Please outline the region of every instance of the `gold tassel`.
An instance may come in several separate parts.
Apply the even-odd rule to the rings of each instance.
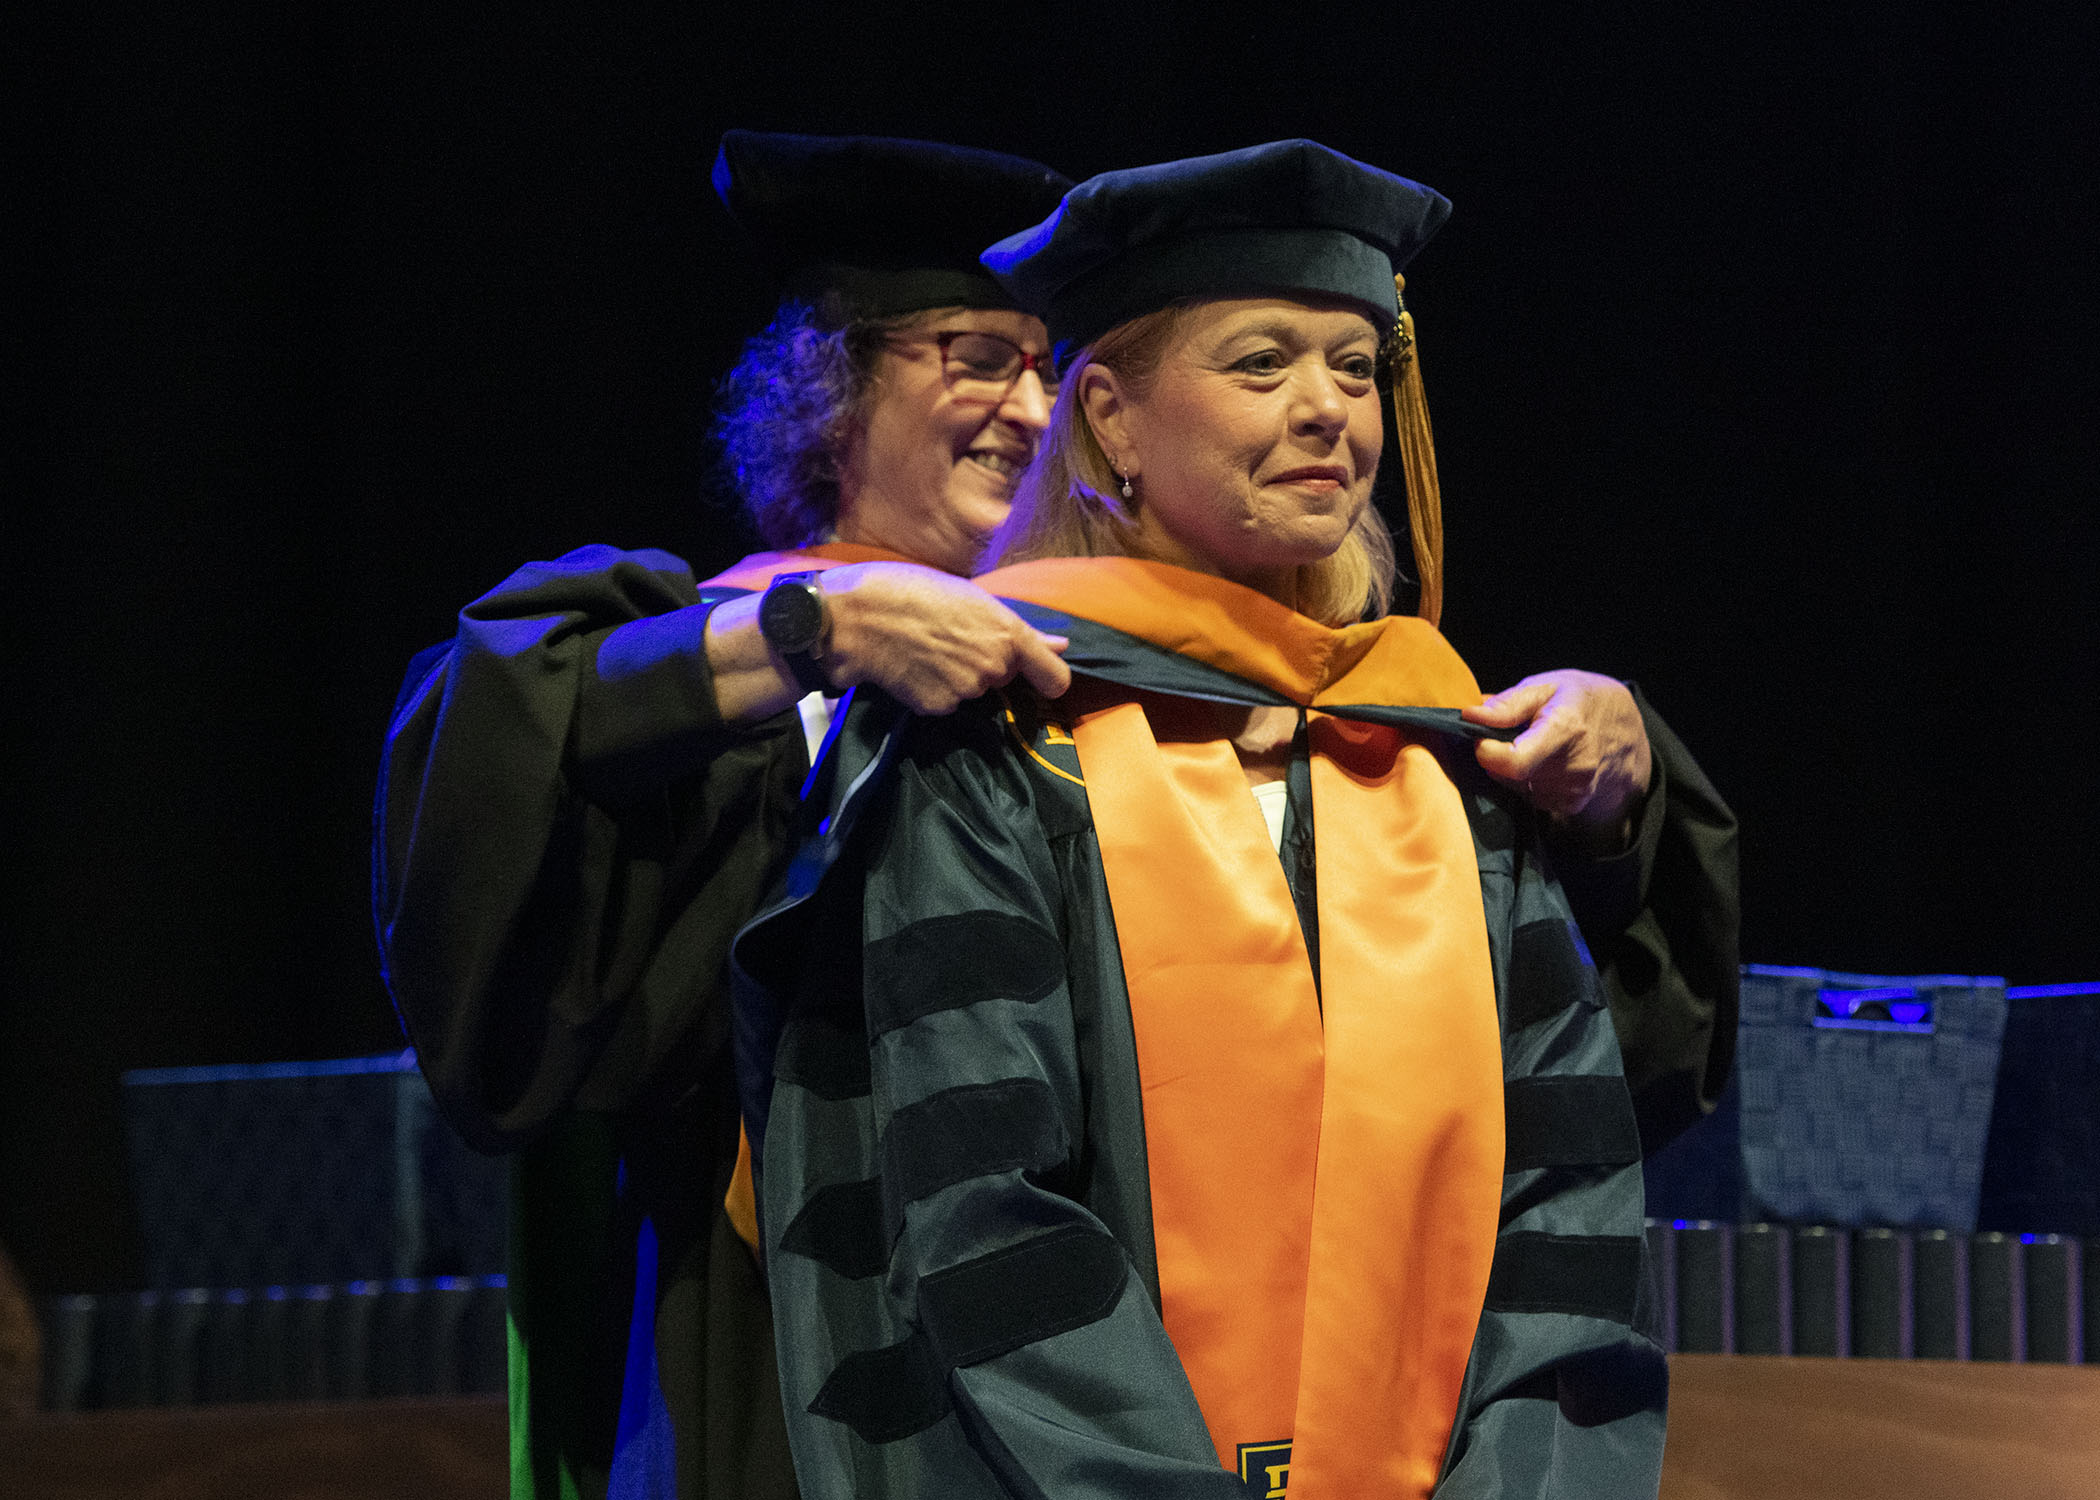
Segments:
[[[1425,400],[1412,319],[1404,305],[1404,276],[1395,274],[1396,289],[1401,295],[1401,307],[1390,350],[1392,376],[1391,397],[1408,500],[1409,528],[1420,587],[1418,615],[1436,626],[1440,619],[1443,589],[1443,545],[1440,492],[1430,422]]]

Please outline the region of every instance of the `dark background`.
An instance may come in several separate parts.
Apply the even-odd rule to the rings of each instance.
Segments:
[[[712,384],[769,307],[705,184],[725,126],[927,135],[1039,156],[1074,175],[1301,133],[1433,184],[1457,202],[1453,224],[1410,272],[1447,501],[1450,635],[1490,687],[1560,664],[1639,678],[1742,815],[1748,959],[1878,971],[2000,972],[2021,983],[2100,978],[2094,861],[2096,446],[2092,361],[2099,349],[2092,12],[1871,0],[1848,6],[1219,5],[1199,27],[1138,7],[829,8],[775,1],[736,8],[422,7],[83,8],[24,48],[31,166],[9,299],[29,356],[10,390],[24,436],[13,491],[4,996],[0,996],[0,1232],[40,1291],[120,1286],[138,1275],[115,1099],[125,1067],[342,1055],[398,1046],[364,911],[368,805],[383,722],[405,658],[519,563],[593,540],[668,547],[711,569],[745,542],[712,494],[704,432]]]

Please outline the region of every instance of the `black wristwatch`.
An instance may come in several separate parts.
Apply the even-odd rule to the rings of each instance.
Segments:
[[[829,624],[825,598],[817,583],[817,571],[781,574],[773,579],[759,603],[758,628],[769,646],[784,660],[795,679],[805,692],[833,693],[837,691],[820,666],[821,649]]]

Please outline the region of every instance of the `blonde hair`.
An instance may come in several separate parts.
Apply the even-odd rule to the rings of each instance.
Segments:
[[[1122,500],[1120,481],[1084,412],[1078,394],[1086,369],[1096,363],[1113,372],[1126,391],[1142,400],[1191,303],[1180,303],[1143,315],[1111,329],[1073,357],[1060,382],[1062,392],[1036,456],[1020,480],[1010,514],[988,542],[984,564],[989,567],[1048,557],[1141,555],[1135,511],[1138,500]],[[1332,555],[1297,569],[1296,610],[1333,627],[1388,612],[1393,589],[1394,553],[1391,535],[1374,505],[1366,504],[1348,536]]]

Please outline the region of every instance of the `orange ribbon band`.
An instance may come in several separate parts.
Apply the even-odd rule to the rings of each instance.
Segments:
[[[1086,713],[1073,727],[1105,868],[1136,1033],[1164,1317],[1226,1468],[1242,1445],[1290,1441],[1291,1494],[1307,1497],[1427,1496],[1441,1464],[1493,1257],[1503,1162],[1500,1037],[1474,849],[1461,797],[1429,750],[1392,730],[1313,714],[1310,723],[1322,971],[1317,988],[1285,876],[1229,741],[1157,741],[1140,700]],[[1333,631],[1227,582],[1126,558],[1029,563],[982,579],[991,589],[1112,626],[1257,681],[1299,702],[1457,706],[1480,699],[1470,672],[1426,622],[1398,619]]]

